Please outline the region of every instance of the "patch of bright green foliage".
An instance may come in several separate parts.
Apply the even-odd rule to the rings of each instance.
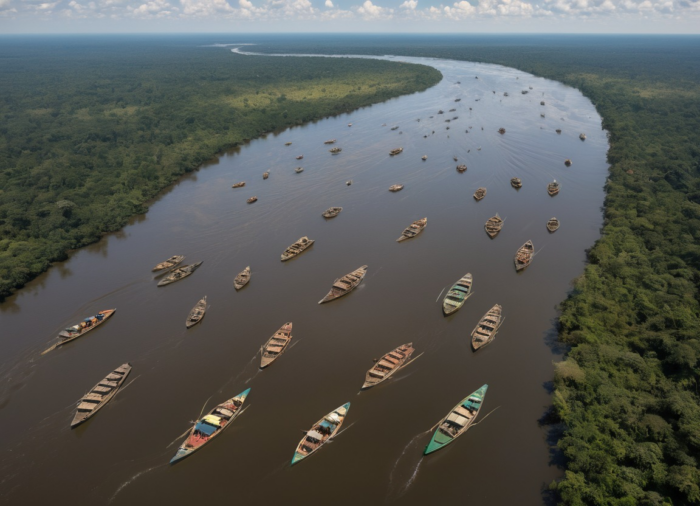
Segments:
[[[168,185],[222,151],[264,134],[428,88],[441,80],[441,73],[430,67],[374,60],[309,58],[276,58],[235,55],[225,48],[199,47],[193,40],[113,38],[40,38],[6,37],[0,44],[0,243],[0,300],[49,267],[50,262],[66,259],[68,250],[94,242],[107,232],[121,228],[133,214],[146,212],[146,202]]]

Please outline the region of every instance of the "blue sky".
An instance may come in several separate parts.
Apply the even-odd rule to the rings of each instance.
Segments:
[[[102,33],[215,32],[219,33],[302,32],[498,33],[700,33],[700,0],[0,0],[0,33]]]

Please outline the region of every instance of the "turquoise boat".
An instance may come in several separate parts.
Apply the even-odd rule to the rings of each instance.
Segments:
[[[471,294],[472,282],[472,275],[468,272],[455,284],[451,288],[446,295],[443,301],[443,311],[445,316],[452,314],[462,307],[462,306]]]
[[[482,405],[488,386],[489,385],[485,384],[455,406],[445,418],[439,422],[438,426],[430,442],[425,448],[424,455],[427,455],[443,448],[465,432],[477,417]]]
[[[324,444],[336,436],[340,428],[350,407],[349,402],[329,413],[320,420],[307,432],[305,437],[299,442],[291,463],[293,465],[308,457],[315,452]]]
[[[187,457],[202,447],[209,442],[231,424],[236,417],[242,413],[242,407],[251,389],[249,388],[236,396],[216,406],[206,415],[195,423],[189,432],[187,438],[178,449],[176,455],[171,459],[170,464],[173,464]]]

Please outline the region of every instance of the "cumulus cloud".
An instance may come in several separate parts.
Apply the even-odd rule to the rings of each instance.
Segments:
[[[390,17],[393,12],[392,9],[382,7],[378,5],[373,4],[372,0],[366,0],[358,9],[357,7],[357,12],[363,17],[367,19],[379,18],[386,17]]]
[[[334,6],[333,2],[330,0],[325,0],[325,4],[324,5],[329,8],[333,8]]]
[[[400,8],[402,8],[411,10],[415,10],[417,6],[417,0],[405,0],[400,6]]]

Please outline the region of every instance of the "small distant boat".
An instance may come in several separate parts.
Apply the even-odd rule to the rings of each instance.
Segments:
[[[456,283],[451,288],[446,295],[443,301],[443,310],[445,317],[457,311],[471,295],[472,281],[472,277],[471,273],[467,273]]]
[[[504,222],[497,213],[496,215],[488,219],[485,225],[485,230],[488,235],[493,238],[500,232],[504,224]]]
[[[247,203],[250,204],[256,202],[258,200],[257,196],[250,197],[252,198],[247,199]]]
[[[325,218],[331,218],[335,217],[341,212],[343,208],[341,207],[332,207],[328,209],[321,215]]]
[[[549,231],[550,232],[554,232],[559,228],[560,224],[559,220],[555,217],[551,217],[548,221],[546,226]]]
[[[340,278],[335,280],[330,291],[326,295],[319,303],[320,304],[339,298],[349,293],[357,287],[363,280],[366,274],[368,266],[365,265],[347,274]]]
[[[241,408],[247,397],[251,389],[250,387],[236,396],[216,406],[206,415],[195,423],[190,430],[186,439],[178,449],[176,455],[171,459],[170,464],[173,464],[189,456],[201,448],[221,433],[244,411]]]
[[[443,448],[467,431],[476,418],[481,408],[488,386],[486,383],[479,389],[463,400],[452,409],[449,414],[438,423],[438,427],[435,432],[429,443],[424,450],[424,456]]]
[[[234,280],[234,286],[236,290],[240,290],[242,288],[247,285],[250,280],[251,274],[250,266],[248,266],[236,276]]]
[[[561,129],[557,129],[555,130],[557,134],[561,134],[562,130]]]
[[[475,351],[488,344],[494,339],[501,324],[502,320],[502,307],[496,303],[481,319],[471,334],[473,351]]]
[[[200,322],[203,318],[205,314],[206,310],[206,303],[207,297],[205,296],[197,302],[190,312],[187,318],[186,323],[186,328],[190,328]]]
[[[270,174],[270,172],[268,171],[263,173],[263,178],[264,180],[268,179],[268,178]]]
[[[400,126],[395,126],[390,129],[390,130],[394,131],[395,129],[396,131],[399,127]]]
[[[348,127],[352,127],[353,124],[352,123],[348,123]]]
[[[529,266],[533,258],[534,254],[534,246],[531,240],[529,240],[522,246],[518,249],[514,258],[515,263],[516,271],[522,270]]]
[[[461,173],[465,172],[467,170],[467,166],[464,164],[459,164],[461,165],[457,165],[456,170]]]
[[[323,144],[334,144],[336,141],[336,139],[331,139],[323,142],[325,143]]]
[[[502,135],[506,133],[506,132],[505,128],[499,128],[498,133]]]
[[[292,142],[287,142],[286,141],[285,146],[289,146],[292,145]]]
[[[346,180],[346,185],[348,186],[352,185],[353,181],[352,180],[348,180],[347,182]]]
[[[180,264],[184,260],[185,256],[181,255],[176,255],[171,257],[165,261],[158,264],[151,271],[157,274],[161,274],[166,272]]]
[[[402,147],[398,147],[400,148],[392,149],[390,152],[390,156],[394,156],[399,154],[402,153],[403,149]]]
[[[418,235],[427,225],[427,217],[422,219],[415,221],[408,227],[403,231],[402,236],[397,239],[397,243],[414,237]]]
[[[461,98],[457,98],[456,100],[455,98],[455,102],[460,102],[461,100]]]
[[[343,423],[351,404],[348,402],[329,413],[313,425],[298,445],[291,463],[293,465],[308,457],[318,450],[322,445],[333,438],[338,432]]]
[[[300,254],[313,244],[316,241],[309,239],[306,235],[298,240],[290,246],[282,253],[281,258],[283,262],[295,257]]]
[[[304,158],[304,156],[302,155],[298,155],[297,157],[296,155],[296,160],[300,160]]]
[[[427,155],[424,155],[420,158],[424,161],[426,161],[428,159]]]
[[[336,154],[340,153],[342,150],[342,148],[338,147],[334,147],[330,149],[329,152],[335,155]]]
[[[99,326],[112,316],[116,310],[116,308],[113,309],[103,310],[93,316],[86,318],[81,322],[71,327],[66,328],[59,333],[57,337],[60,341],[43,352],[42,355],[73,340],[74,340]]]
[[[94,415],[114,397],[131,371],[132,367],[129,363],[125,363],[113,371],[96,385],[84,396],[81,399],[71,424],[71,428],[74,428],[87,420]]]
[[[287,322],[265,343],[261,349],[261,363],[260,368],[264,369],[281,356],[281,355],[287,348],[292,338],[292,322]]]
[[[404,366],[416,349],[412,348],[412,343],[408,343],[398,347],[385,355],[375,363],[375,364],[366,374],[365,382],[360,389],[368,389],[384,381]]]
[[[203,262],[201,261],[196,263],[180,267],[171,272],[168,276],[162,279],[156,286],[164,286],[180,280],[185,278],[192,274]]]
[[[580,140],[585,141],[587,137],[586,136],[584,133],[581,133],[579,136]]]
[[[553,180],[553,182],[548,183],[547,188],[548,193],[550,196],[554,196],[558,194],[560,189],[560,187],[559,183],[555,180]]]
[[[389,191],[393,192],[397,192],[403,189],[404,187],[404,185],[400,184],[396,184],[389,187]]]
[[[546,102],[542,101],[541,100],[540,105],[544,106],[546,104],[544,103]]]
[[[444,113],[444,111],[442,110],[440,110],[436,113],[439,115]]]
[[[485,196],[487,191],[485,187],[481,187],[476,190],[476,191],[473,196],[475,200],[479,201],[483,199]]]
[[[508,92],[504,92],[503,96],[506,97],[510,96],[509,95]]]
[[[457,162],[458,160],[458,159],[455,155],[453,158],[453,161]]]
[[[564,162],[565,166],[569,167],[570,166],[572,165],[572,161],[570,159],[566,159]]]
[[[296,169],[295,167],[295,172],[298,173],[300,173],[304,171],[304,168],[302,167],[297,167]]]
[[[510,181],[511,185],[515,188],[518,189],[522,187],[522,182],[520,178],[512,178]]]
[[[524,94],[528,94],[529,92],[529,90],[522,90],[521,93]]]
[[[232,185],[232,188],[237,188],[244,187],[246,183],[244,182],[239,182]]]

